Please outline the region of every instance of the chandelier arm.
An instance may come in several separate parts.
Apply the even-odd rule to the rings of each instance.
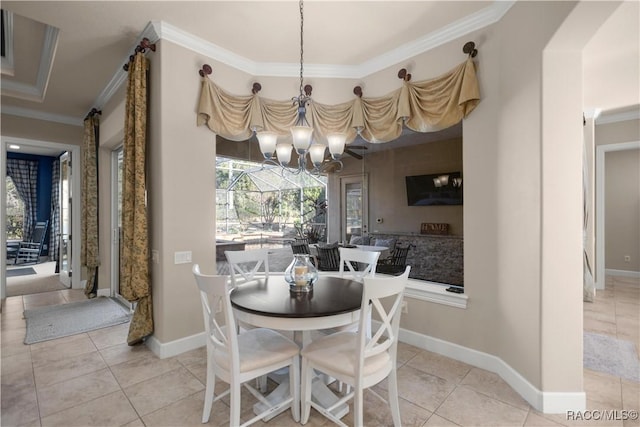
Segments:
[[[302,101],[303,97],[303,70],[304,50],[303,45],[304,47],[304,37],[303,39],[304,23],[303,0],[299,0],[300,24],[300,76],[299,97],[300,95],[299,101]]]

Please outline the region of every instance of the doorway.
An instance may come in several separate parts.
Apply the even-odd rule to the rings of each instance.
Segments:
[[[21,152],[36,155],[55,157],[66,151],[70,153],[70,158],[80,159],[80,147],[75,145],[63,144],[46,141],[1,136],[2,148],[0,154],[2,158],[0,165],[0,173],[6,176],[6,171],[7,152],[16,150],[8,147],[16,145],[20,147]],[[7,276],[6,271],[7,249],[5,244],[1,246],[0,255],[4,261],[0,273],[0,298],[4,299],[7,295],[6,288]],[[80,247],[80,221],[70,222],[69,228],[70,234],[69,241],[70,247]],[[68,259],[68,272],[80,271],[80,261],[79,254],[70,253]],[[69,189],[70,194],[80,194],[80,177],[78,173],[70,176]],[[2,224],[2,235],[7,241],[6,210],[0,209],[0,220]],[[69,218],[80,218],[80,207],[77,203],[69,208]],[[70,276],[69,284],[72,288],[81,289],[80,277],[76,274],[75,276]],[[0,197],[6,205],[7,197],[6,186],[0,186]],[[50,227],[50,233],[57,232]]]
[[[596,279],[595,288],[601,290],[605,289],[605,275],[606,271],[605,264],[605,259],[606,255],[605,250],[605,179],[605,159],[606,153],[619,151],[640,149],[640,141],[600,145],[596,147],[596,190],[595,194],[596,202]]]
[[[340,178],[341,220],[341,240],[348,243],[352,235],[366,235],[368,232],[368,174],[361,174],[353,176],[345,176]]]

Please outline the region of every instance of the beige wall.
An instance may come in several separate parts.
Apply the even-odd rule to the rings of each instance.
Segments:
[[[640,150],[613,151],[605,153],[605,268],[610,269],[640,272]],[[625,262],[625,256],[629,256],[631,261]]]
[[[339,176],[347,175],[368,174],[369,202],[368,214],[369,220],[369,230],[373,232],[420,232],[420,227],[422,222],[446,223],[450,224],[450,234],[463,236],[463,206],[407,206],[405,176],[462,171],[462,139],[424,143],[425,144],[382,151],[369,154],[365,152],[363,161],[344,155],[344,167],[340,174],[332,174],[329,178],[329,206],[340,206]],[[329,228],[330,232],[329,241],[340,240],[340,223],[334,220]],[[381,224],[376,223],[376,218],[384,218]]]
[[[1,114],[1,127],[2,135],[48,142],[82,146],[83,126],[75,126],[40,120],[36,120],[7,114]]]

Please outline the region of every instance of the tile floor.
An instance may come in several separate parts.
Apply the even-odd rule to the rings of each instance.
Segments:
[[[23,345],[25,323],[21,316],[24,309],[85,299],[81,291],[64,290],[5,299],[1,316],[1,392],[1,426],[201,426],[206,362],[204,349],[198,349],[169,359],[159,360],[144,346],[130,347],[125,343],[127,324],[42,343]],[[624,426],[639,425],[638,421],[582,422],[567,421],[565,415],[545,415],[536,411],[495,374],[402,343],[399,348],[399,388],[403,426],[512,426],[605,425]],[[585,330],[613,335],[639,343],[640,287],[635,279],[609,278],[606,291],[599,293],[595,304],[584,304]],[[640,409],[640,384],[609,375],[585,369],[584,375],[588,409]],[[365,422],[367,426],[392,426],[389,410],[370,393],[365,393]],[[228,399],[214,405],[210,425],[228,425]],[[296,426],[288,410],[264,425],[273,426]],[[313,410],[308,426],[332,425]],[[253,397],[243,394],[245,419]],[[353,422],[350,414],[343,419],[348,425]],[[385,395],[385,382],[377,387]]]

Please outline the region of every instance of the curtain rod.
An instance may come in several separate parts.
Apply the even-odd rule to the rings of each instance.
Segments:
[[[88,114],[86,116],[84,120],[85,120],[94,116],[97,114],[100,115],[102,114],[102,111],[95,108],[92,108]]]
[[[471,58],[475,58],[478,53],[475,42],[471,41],[464,44],[462,51]],[[404,67],[398,71],[398,78],[407,82],[411,80],[411,75]],[[204,64],[198,72],[201,77],[204,77],[212,74],[212,67],[208,64]],[[362,87],[360,86],[355,86],[353,92],[355,95],[361,98],[363,94]],[[252,94],[257,94],[261,89],[261,85],[257,82],[252,85]],[[307,96],[311,95],[312,88],[311,85],[306,85],[304,89]],[[153,45],[153,49],[155,52],[155,45]]]
[[[129,63],[133,61],[136,54],[140,52],[145,53],[147,49],[151,50],[151,51],[155,52],[156,48],[156,43],[150,43],[149,39],[145,37],[141,40],[139,44],[135,49],[133,54],[129,56],[129,62],[123,65],[123,69],[128,72]]]

